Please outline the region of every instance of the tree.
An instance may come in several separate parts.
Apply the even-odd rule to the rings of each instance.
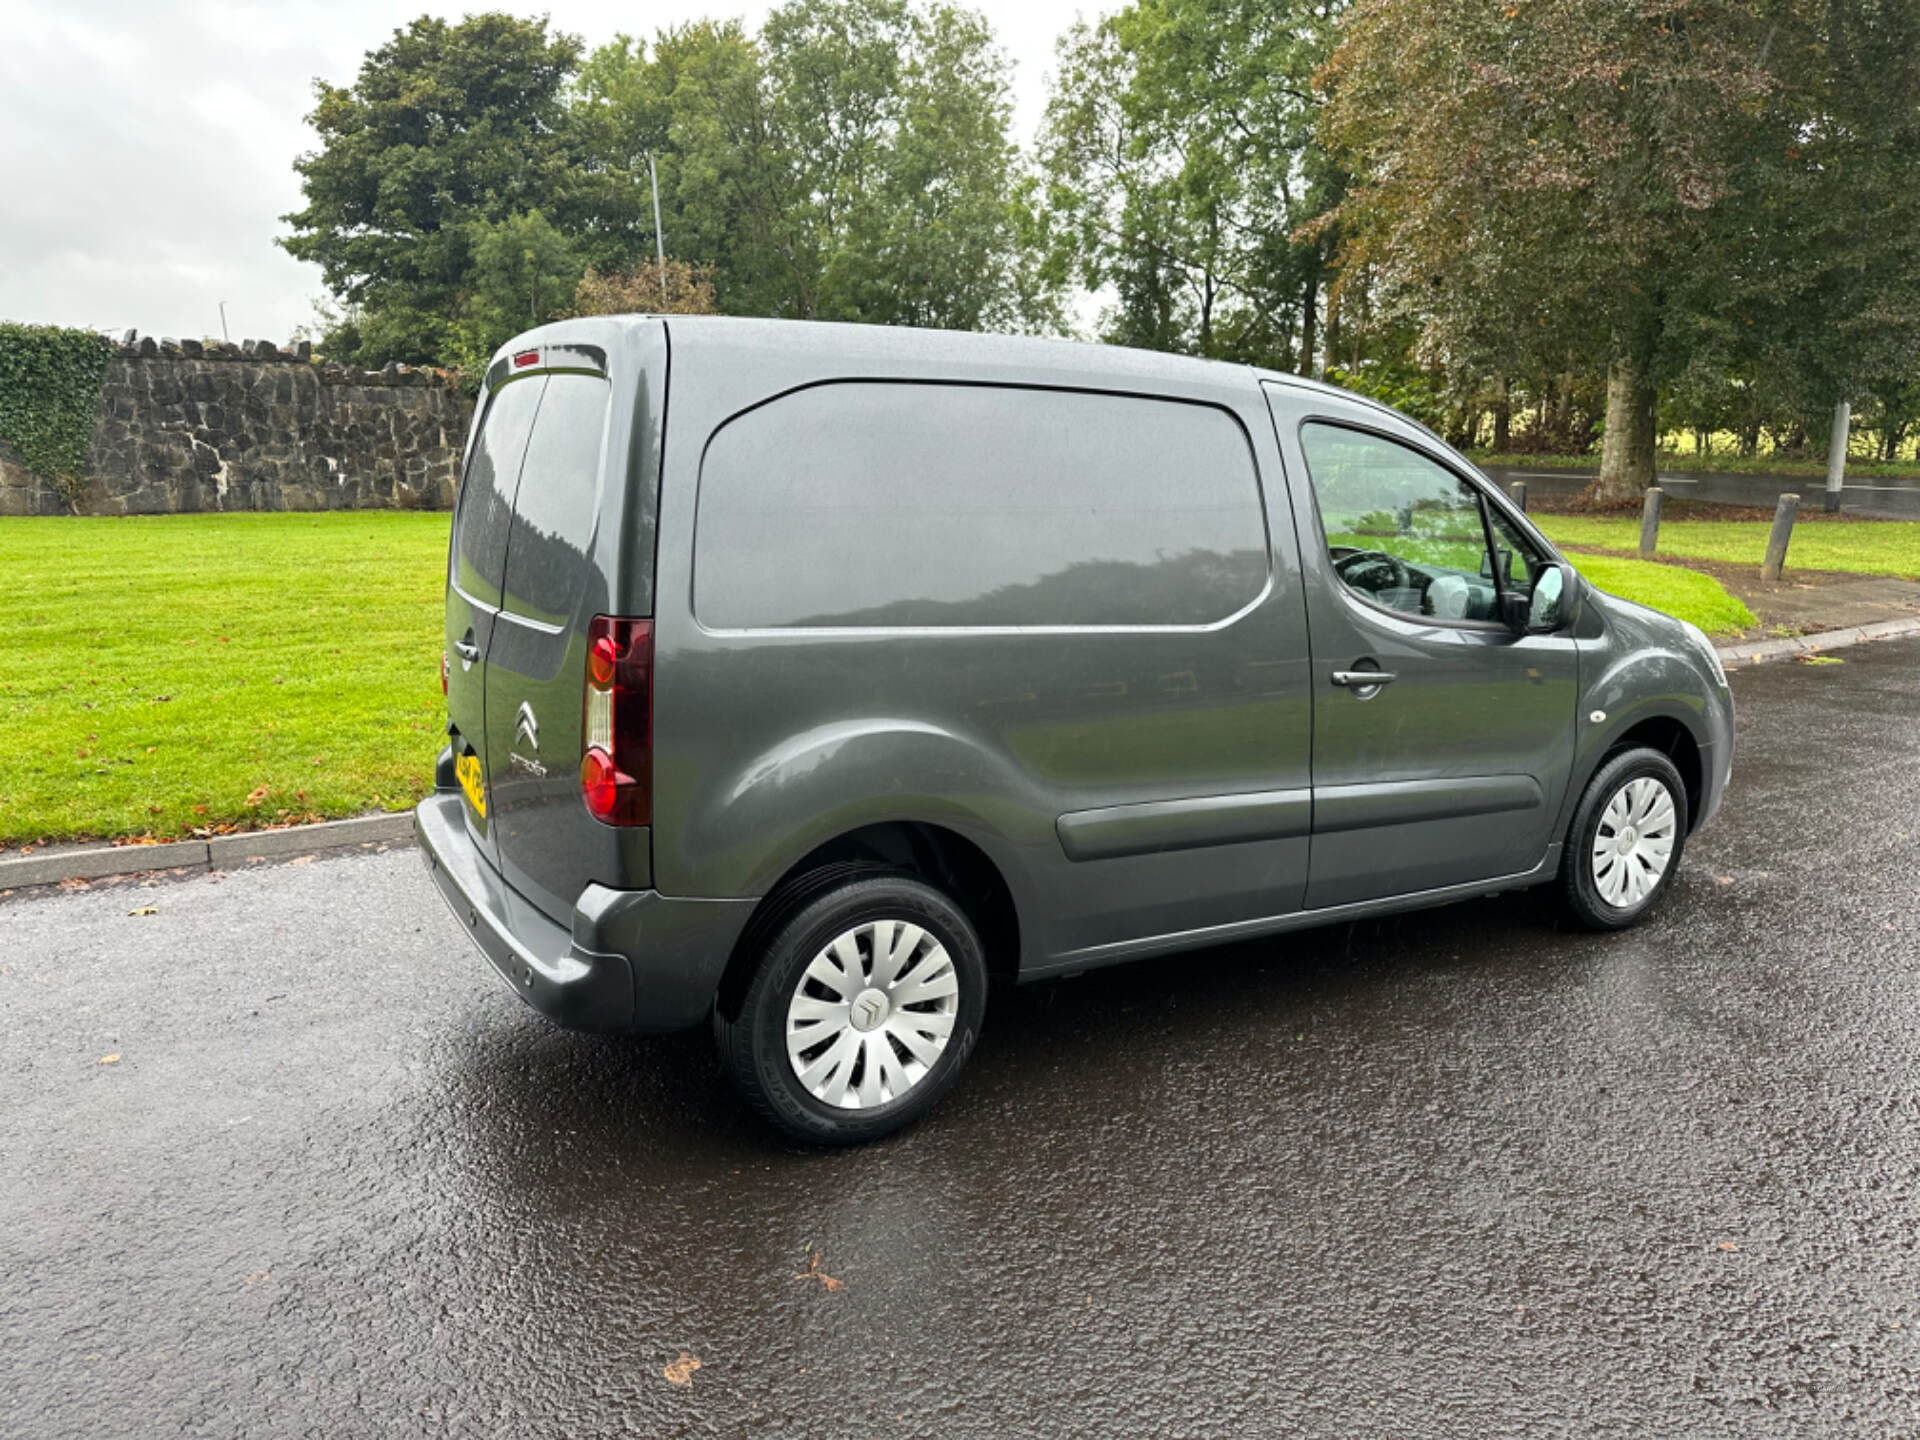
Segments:
[[[1115,342],[1257,361],[1314,373],[1330,241],[1323,236],[1297,238],[1298,229],[1321,213],[1345,180],[1314,142],[1317,101],[1307,81],[1324,56],[1339,5],[1330,0],[1138,0],[1096,25],[1077,24],[1063,38],[1040,147],[1051,203],[1083,284],[1116,294],[1103,333]]]
[[[443,345],[443,360],[471,377],[479,377],[494,351],[520,332],[570,312],[586,265],[575,246],[536,209],[499,222],[473,221],[467,229],[471,263],[456,314]]]
[[[596,263],[635,265],[652,246],[645,156],[657,161],[668,244],[689,261],[712,267],[718,300],[729,312],[969,328],[1045,317],[1050,288],[1022,260],[1019,238],[1032,217],[1023,200],[1009,140],[1006,66],[983,19],[966,10],[894,0],[792,0],[771,13],[757,41],[735,24],[702,23],[661,32],[652,46],[624,37],[594,53],[582,70],[575,113],[588,179],[575,189],[597,213]]]
[[[1736,183],[1774,84],[1765,62],[1773,31],[1762,0],[1566,0],[1498,6],[1443,0],[1359,0],[1321,81],[1331,93],[1325,129],[1330,145],[1361,177],[1338,214],[1351,232],[1345,260],[1371,267],[1401,312],[1419,317],[1428,358],[1494,368],[1527,351],[1606,371],[1608,388],[1599,499],[1629,498],[1653,481],[1657,385],[1685,364],[1689,316],[1718,283]]]
[[[415,20],[366,57],[355,84],[343,88],[316,81],[317,104],[309,119],[321,137],[321,149],[296,160],[307,204],[284,219],[295,232],[278,241],[292,256],[319,264],[330,292],[361,319],[331,350],[338,359],[366,365],[446,359],[451,329],[471,287],[476,245],[492,226],[553,206],[570,166],[561,91],[581,52],[577,39],[547,32],[547,24],[489,12],[452,24],[428,16]]]

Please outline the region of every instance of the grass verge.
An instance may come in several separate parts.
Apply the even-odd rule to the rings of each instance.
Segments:
[[[0,838],[0,843],[133,836],[158,838],[408,807],[430,787],[444,707],[438,681],[447,515],[427,513],[355,512],[146,517],[135,519],[0,519]]]
[[[128,837],[164,838],[408,807],[429,789],[445,705],[437,685],[447,515],[355,511],[321,515],[265,514],[56,520],[0,518],[0,636],[0,843]],[[1627,559],[1581,554],[1574,562],[1600,587],[1723,633],[1752,624],[1753,616],[1709,575]],[[1557,527],[1612,523],[1553,520]]]
[[[1724,637],[1757,625],[1757,618],[1743,601],[1727,592],[1714,576],[1676,566],[1598,554],[1572,554],[1568,558],[1583,575],[1604,592],[1648,606],[1697,625],[1709,635]]]
[[[1787,573],[1796,568],[1920,579],[1920,521],[1797,526],[1788,550]],[[1764,557],[1770,526],[1767,522],[1686,520],[1662,523],[1659,534],[1658,551],[1666,556],[1758,565]],[[1623,551],[1638,549],[1639,520],[1538,515],[1532,517],[1555,543]]]

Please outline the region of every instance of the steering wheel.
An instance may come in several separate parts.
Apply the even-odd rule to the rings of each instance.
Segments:
[[[1356,550],[1334,561],[1334,568],[1342,580],[1357,589],[1370,590],[1375,593],[1387,588],[1404,589],[1420,589],[1413,573],[1399,558],[1387,553],[1374,550]],[[1365,564],[1382,563],[1388,568],[1391,583],[1386,586],[1376,585],[1370,586],[1357,584],[1353,573]]]

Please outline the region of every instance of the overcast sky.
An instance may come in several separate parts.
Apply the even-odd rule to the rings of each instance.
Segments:
[[[219,335],[222,300],[231,337],[283,340],[312,318],[312,300],[323,292],[318,268],[296,262],[272,243],[301,199],[292,160],[318,143],[302,117],[311,109],[313,77],[349,83],[366,51],[422,11],[455,17],[486,5],[359,0],[0,0],[0,319],[185,336]],[[1099,13],[1100,0],[971,0],[989,18],[1014,64],[1017,135],[1027,142],[1039,118],[1054,39],[1080,12]],[[504,0],[492,7],[527,15],[550,14],[556,26],[596,45],[621,32],[650,36],[656,28],[705,15],[740,16],[757,27],[768,5],[676,0],[640,4],[585,0],[532,4]]]

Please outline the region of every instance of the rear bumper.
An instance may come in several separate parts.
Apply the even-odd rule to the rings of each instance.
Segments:
[[[459,792],[438,792],[416,807],[415,831],[428,868],[449,908],[509,987],[529,1005],[566,1028],[607,1033],[655,1033],[699,1024],[711,1008],[727,959],[756,902],[752,900],[692,900],[667,898],[649,890],[618,890],[590,884],[576,903],[570,928],[557,923],[511,888],[474,845],[467,830]]]

